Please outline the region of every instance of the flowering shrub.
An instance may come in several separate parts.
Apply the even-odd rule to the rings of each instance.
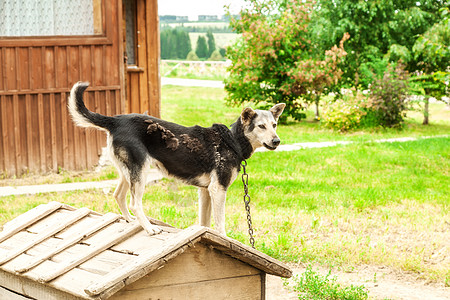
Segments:
[[[343,96],[343,98],[328,102],[324,109],[322,116],[322,121],[325,126],[341,132],[345,132],[360,127],[364,118],[367,114],[366,108],[367,98],[362,92],[356,90],[355,94],[351,93]]]
[[[240,39],[231,47],[227,51],[227,56],[231,61],[231,65],[228,70],[230,75],[225,81],[225,89],[227,93],[227,102],[232,105],[239,105],[246,102],[251,102],[264,105],[271,105],[282,102],[287,104],[285,110],[286,114],[298,120],[304,117],[301,104],[298,100],[301,97],[311,101],[315,100],[323,91],[338,81],[343,73],[337,65],[346,54],[343,47],[344,41],[348,39],[349,35],[345,34],[339,46],[335,46],[323,53],[318,53],[308,36],[308,27],[312,5],[309,1],[297,0],[278,1],[268,0],[248,0],[248,6],[240,12],[240,19],[231,19],[231,25],[235,31],[242,34]]]

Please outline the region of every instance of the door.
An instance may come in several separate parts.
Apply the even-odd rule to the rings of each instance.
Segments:
[[[122,12],[123,19],[122,26],[123,38],[125,81],[126,93],[126,113],[147,113],[156,117],[160,117],[160,87],[159,64],[160,57],[159,42],[159,23],[157,13],[157,0],[122,0]]]

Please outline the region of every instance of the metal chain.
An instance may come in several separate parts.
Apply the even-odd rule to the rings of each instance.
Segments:
[[[241,161],[241,165],[243,168],[242,180],[244,188],[244,201],[245,207],[247,214],[247,218],[249,238],[250,243],[253,249],[256,246],[254,245],[255,241],[253,236],[253,232],[251,216],[250,209],[250,201],[251,201],[250,197],[248,193],[248,175],[246,172],[246,168],[247,164],[246,160]]]

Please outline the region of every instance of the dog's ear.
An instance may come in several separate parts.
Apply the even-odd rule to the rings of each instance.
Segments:
[[[279,116],[281,115],[286,105],[285,103],[279,103],[272,107],[269,111],[272,113],[275,120],[278,121]]]
[[[248,107],[244,109],[241,114],[241,122],[244,124],[248,124],[256,117],[257,113],[251,108]]]

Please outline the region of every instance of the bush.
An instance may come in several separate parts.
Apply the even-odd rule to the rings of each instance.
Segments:
[[[207,60],[214,61],[222,61],[223,59],[223,58],[219,51],[218,50],[214,50],[211,55],[209,59]]]
[[[373,110],[380,125],[384,127],[395,127],[401,125],[405,116],[405,112],[408,108],[406,99],[408,90],[408,74],[404,69],[403,65],[399,64],[397,66],[389,65],[382,78],[375,80],[370,90],[370,96],[367,107],[369,110]]]
[[[186,60],[191,61],[198,61],[199,59],[199,58],[196,53],[192,50],[188,53],[188,54],[186,58]]]
[[[344,95],[342,99],[333,100],[327,103],[322,114],[323,122],[327,127],[343,132],[351,130],[360,127],[367,113],[365,106],[368,98],[359,91],[354,94],[352,93]]]

